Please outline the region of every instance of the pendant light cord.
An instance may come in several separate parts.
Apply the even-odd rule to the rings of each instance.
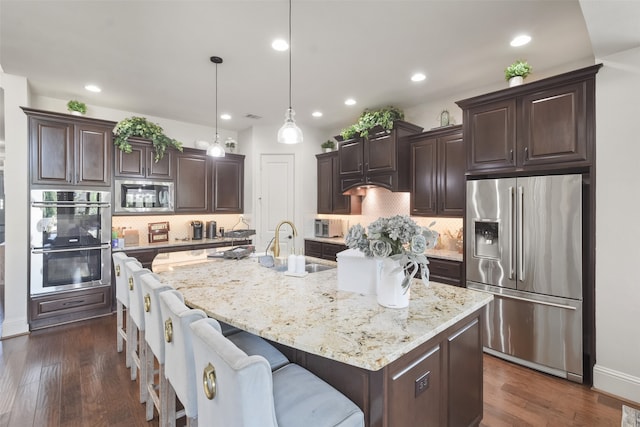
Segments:
[[[291,21],[292,11],[291,13],[292,5],[292,0],[289,0],[289,109],[292,109],[292,98],[291,94],[292,90],[292,67],[291,62],[292,53],[291,28],[292,28]]]
[[[215,125],[215,137],[214,142],[218,142],[218,116],[217,112],[218,108],[218,73],[217,69],[218,67],[218,63],[215,63],[215,67],[216,71],[215,76]]]

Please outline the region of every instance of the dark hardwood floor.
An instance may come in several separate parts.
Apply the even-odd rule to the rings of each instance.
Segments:
[[[61,426],[158,426],[157,416],[152,422],[145,422],[144,404],[139,404],[137,383],[130,381],[128,369],[124,366],[124,354],[115,351],[115,315],[100,318],[52,328],[0,341],[0,427]],[[620,426],[622,402],[582,386],[525,368],[485,355],[484,380],[484,418],[480,426],[490,427],[511,426]]]

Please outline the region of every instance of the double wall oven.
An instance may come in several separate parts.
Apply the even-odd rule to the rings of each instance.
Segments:
[[[30,294],[34,295],[111,284],[110,254],[111,228],[111,192],[79,190],[31,190],[30,222]]]

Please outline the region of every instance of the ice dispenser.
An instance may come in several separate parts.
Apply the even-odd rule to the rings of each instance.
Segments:
[[[499,259],[500,255],[499,250],[499,225],[498,221],[483,221],[474,221],[474,256],[481,258],[488,258]]]

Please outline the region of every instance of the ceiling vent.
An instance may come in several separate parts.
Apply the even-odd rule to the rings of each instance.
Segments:
[[[257,120],[262,118],[263,117],[253,114],[249,113],[244,116],[247,118]]]

